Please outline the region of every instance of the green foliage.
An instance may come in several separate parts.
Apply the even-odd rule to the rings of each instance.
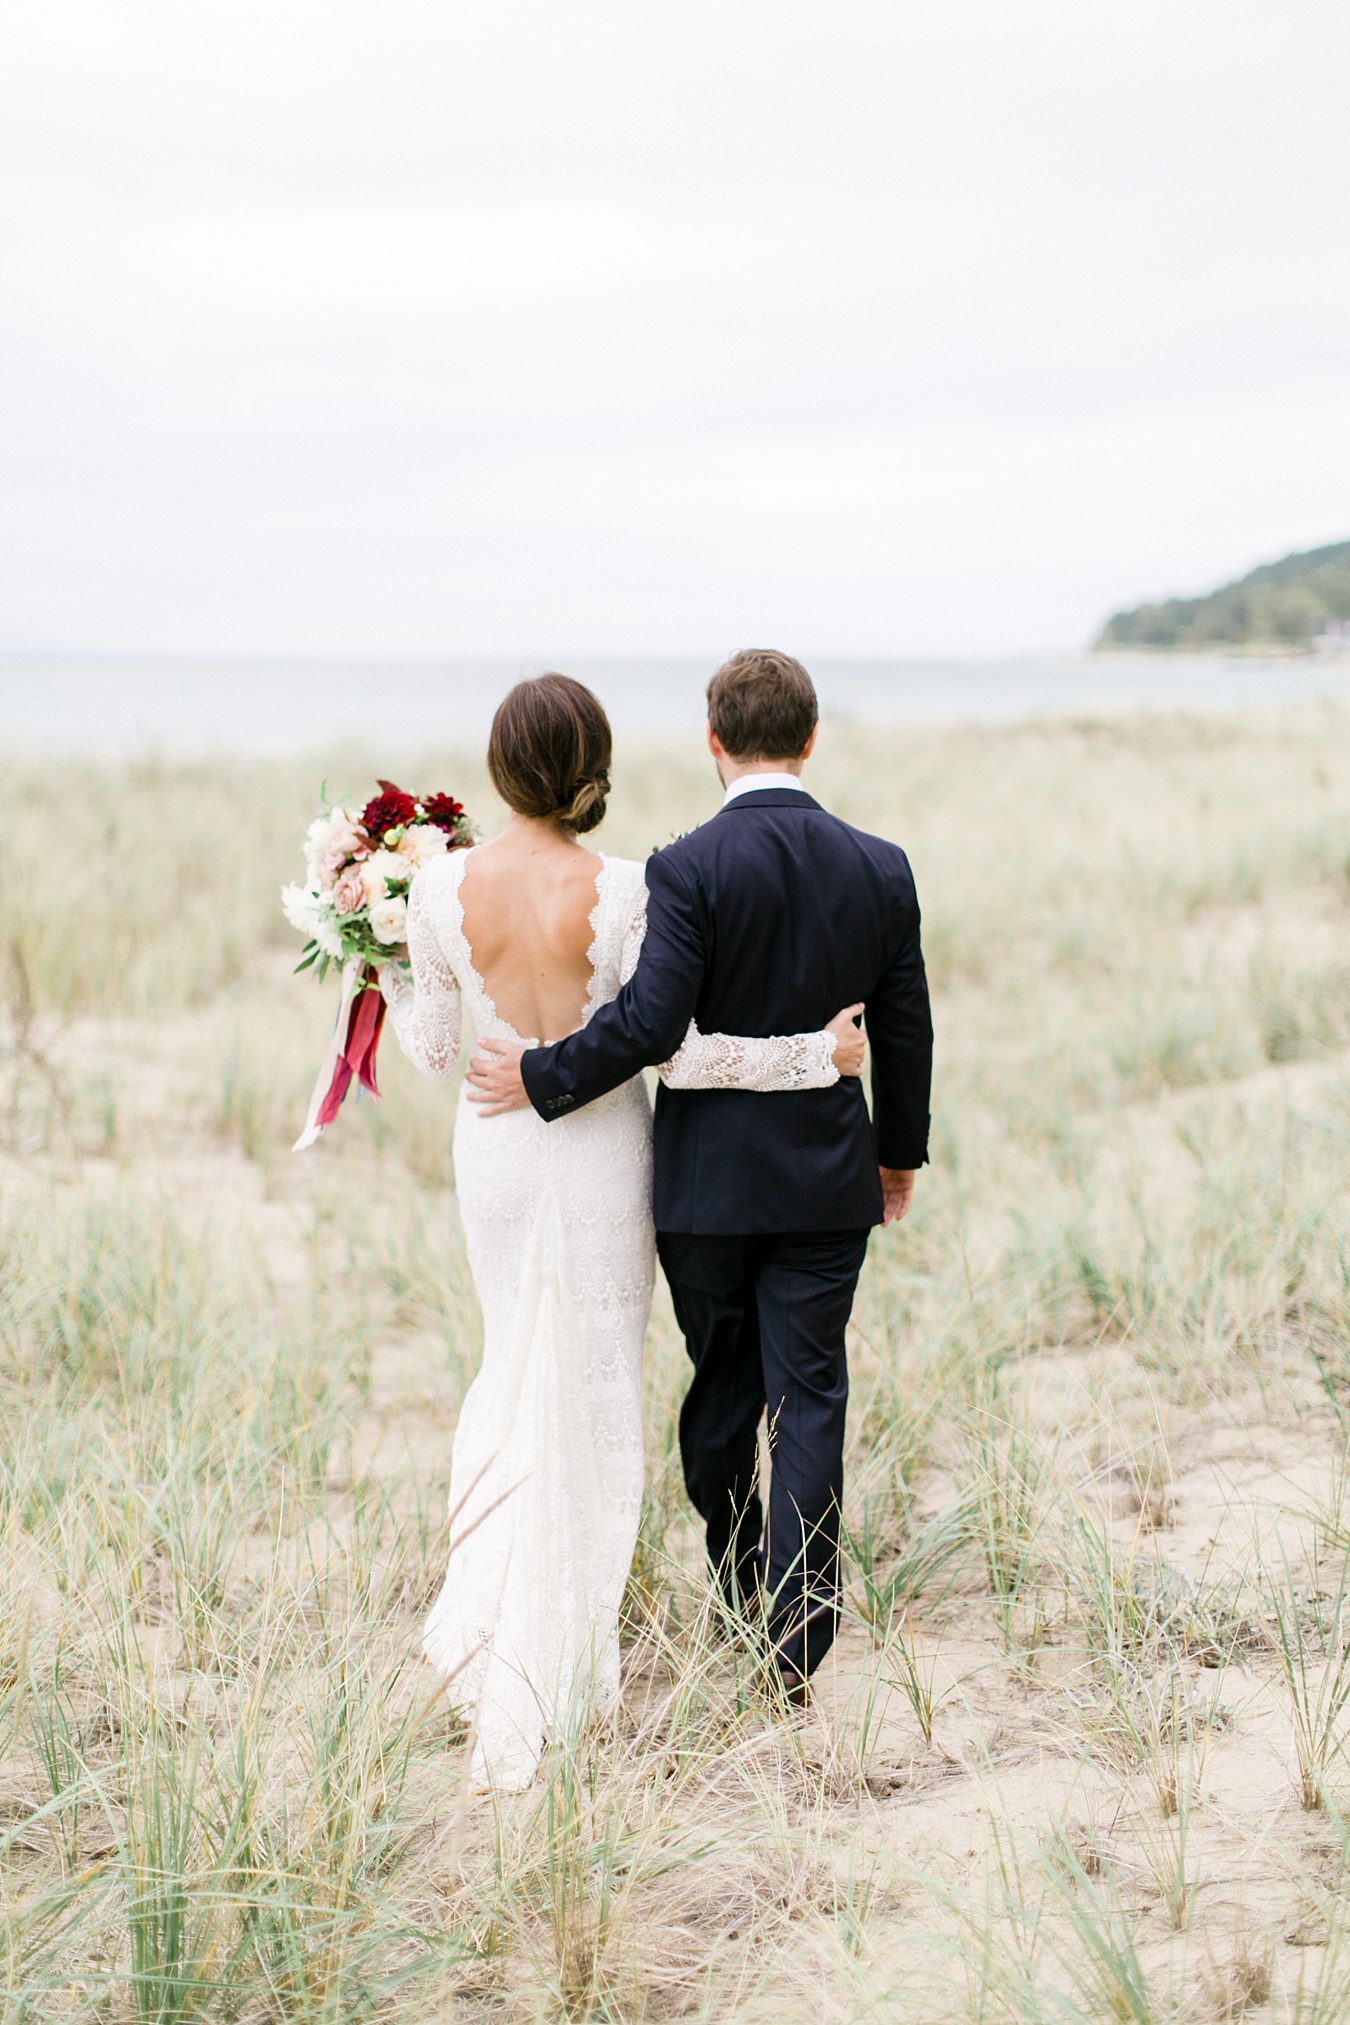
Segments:
[[[1097,650],[1114,647],[1197,648],[1267,646],[1276,650],[1307,647],[1328,620],[1350,620],[1350,545],[1350,541],[1287,556],[1274,563],[1259,566],[1240,579],[1204,596],[1170,599],[1115,613],[1106,623],[1095,645]]]

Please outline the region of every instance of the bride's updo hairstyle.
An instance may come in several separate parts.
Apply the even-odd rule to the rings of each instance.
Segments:
[[[550,672],[518,683],[503,700],[494,716],[487,752],[488,775],[501,799],[515,812],[536,819],[549,819],[579,835],[595,828],[604,817],[610,785],[612,734],[607,715],[596,697],[584,685],[564,675]]]

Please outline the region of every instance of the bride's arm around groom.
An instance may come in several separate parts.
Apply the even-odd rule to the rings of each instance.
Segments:
[[[904,1214],[917,1168],[927,1160],[932,1029],[914,881],[904,851],[828,815],[802,786],[794,772],[728,766],[732,784],[720,815],[648,860],[646,931],[635,973],[582,1031],[547,1049],[484,1048],[469,1070],[475,1096],[494,1109],[529,1102],[544,1120],[561,1118],[677,1052],[691,1025],[746,1035],[806,1033],[821,1027],[839,1003],[863,1002],[872,1055],[873,1116],[869,1122],[858,1083],[798,1094],[787,1111],[757,1105],[752,1092],[665,1089],[658,1102],[657,1226],[687,1227],[690,1188],[700,1190],[697,1224],[713,1228],[713,1198],[724,1228],[801,1228],[861,1226]]]

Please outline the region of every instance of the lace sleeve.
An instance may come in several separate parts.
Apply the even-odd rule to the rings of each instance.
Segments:
[[[749,1037],[716,1033],[703,1035],[693,1023],[675,1056],[657,1070],[663,1082],[672,1089],[733,1089],[766,1092],[779,1092],[828,1087],[839,1081],[833,1034],[824,1029],[782,1037]]]
[[[380,985],[402,1051],[412,1064],[430,1077],[447,1078],[456,1066],[461,1044],[462,1012],[459,988],[436,936],[430,910],[431,882],[421,873],[412,883],[407,910],[407,934],[411,976],[395,963],[384,964],[380,971]]]
[[[636,969],[646,932],[648,895],[645,883],[639,882],[631,911],[625,924],[620,951],[619,982],[622,987],[630,981]]]
[[[701,1033],[693,1023],[675,1056],[658,1069],[662,1082],[672,1089],[734,1089],[765,1092],[780,1092],[833,1086],[839,1079],[833,1035],[826,1029],[783,1037],[753,1037]],[[624,932],[621,961],[621,982],[627,983],[638,965],[646,923],[647,893],[644,885],[640,891]]]

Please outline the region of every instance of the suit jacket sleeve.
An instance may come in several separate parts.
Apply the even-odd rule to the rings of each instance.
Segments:
[[[614,1000],[598,1010],[580,1031],[549,1047],[527,1051],[521,1059],[521,1073],[531,1104],[548,1121],[606,1094],[644,1069],[670,1060],[684,1040],[695,1011],[708,957],[707,925],[703,906],[667,853],[657,853],[645,868],[648,897],[646,934],[636,972]]]
[[[889,1168],[917,1168],[927,1162],[933,1034],[928,990],[920,940],[920,914],[912,883],[908,878],[897,947],[893,958],[866,1003],[866,1023],[872,1060],[873,1121],[878,1163]]]

